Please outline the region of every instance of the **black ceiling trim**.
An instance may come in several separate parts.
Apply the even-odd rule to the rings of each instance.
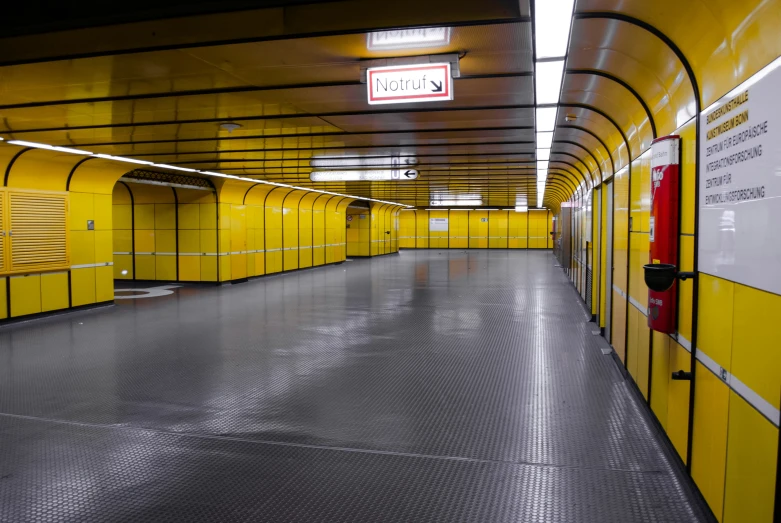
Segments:
[[[364,85],[359,80],[344,82],[321,82],[305,84],[297,84],[262,86],[249,85],[206,89],[147,93],[131,95],[120,95],[100,97],[27,102],[14,104],[0,105],[0,110],[33,108],[51,106],[71,105],[84,103],[89,104],[109,102],[134,101],[139,100],[196,96],[229,94],[285,90],[323,88],[334,87],[351,87]],[[520,77],[529,77],[533,73],[524,71],[515,73],[495,73],[479,75],[463,75],[454,81]]]
[[[554,160],[553,159],[549,160],[551,163],[556,162],[565,164],[572,167],[580,176],[587,185],[588,181],[586,178],[586,174],[583,173],[589,173],[589,169],[586,163],[579,157],[575,155],[568,152],[560,151],[550,153],[553,154],[564,155],[572,158],[576,160],[582,164],[585,169],[582,170],[576,165],[566,161],[558,159]]]
[[[148,140],[70,144],[71,147],[89,147],[106,146],[174,143],[185,143],[211,141],[247,140],[264,139],[292,138],[313,137],[342,136],[383,135],[408,134],[447,133],[464,132],[506,131],[523,130],[533,130],[535,126],[505,126],[501,127],[449,128],[439,129],[420,129],[416,130],[402,129],[379,131],[350,131],[320,132],[293,134],[259,135],[235,136],[157,140]]]
[[[55,127],[0,131],[4,134],[19,134],[39,132],[68,131],[117,128],[127,128],[172,125],[183,125],[213,123],[293,119],[298,118],[322,118],[360,116],[367,116],[403,114],[438,113],[449,112],[503,110],[534,109],[533,104],[508,104],[510,105],[487,106],[439,107],[400,109],[390,109],[370,111],[347,111],[324,113],[288,113],[277,115],[266,115],[177,120],[134,122],[107,124]]]
[[[611,167],[611,171],[614,175],[615,171],[615,167],[613,159],[610,150],[602,139],[597,135],[595,133],[584,127],[575,125],[563,124],[565,125],[557,125],[557,128],[572,129],[587,133],[593,137],[603,146],[610,161]]]
[[[146,157],[206,154],[241,153],[254,152],[274,152],[307,151],[336,150],[371,149],[378,149],[383,148],[387,149],[416,147],[414,148],[427,147],[455,147],[478,146],[490,145],[494,146],[515,145],[535,145],[535,140],[514,140],[512,141],[484,142],[468,142],[441,144],[412,144],[366,145],[342,146],[320,146],[316,147],[278,148],[245,149],[225,150],[193,151],[184,152],[140,153],[134,156],[142,159]],[[528,153],[483,153],[486,154],[534,154],[533,150]],[[440,156],[444,154],[432,154],[428,156]]]
[[[610,122],[614,126],[621,136],[626,146],[629,160],[630,165],[633,159],[630,144],[629,146],[628,140],[623,130],[613,118],[604,111],[598,108],[588,104],[573,102],[560,104],[563,107],[574,107],[589,110],[602,116]]]
[[[657,137],[657,131],[655,121],[652,113],[648,105],[639,93],[624,80],[606,71],[597,69],[568,69],[564,72],[567,74],[582,75],[592,75],[602,77],[613,81],[624,87],[626,89],[633,95],[643,108],[649,121],[652,131],[652,135],[654,139]]]
[[[590,150],[577,142],[565,140],[554,140],[552,144],[565,144],[574,146],[579,148],[586,152],[592,159],[595,163],[599,171],[601,176],[604,177],[601,165]],[[588,169],[589,178],[591,181],[591,187],[595,186],[594,180],[590,169]],[[552,150],[550,154],[555,154]],[[586,166],[585,162],[583,162]]]
[[[434,27],[461,27],[529,23],[531,18],[522,16],[495,19],[455,22],[444,24],[420,24],[398,27],[387,26],[349,30],[311,32],[292,35],[278,35],[263,37],[219,40],[207,42],[140,47],[110,51],[104,51],[88,53],[75,53],[49,56],[33,59],[0,61],[0,67],[15,65],[99,57],[124,55],[128,54],[207,47],[285,40],[295,40],[320,37],[347,35],[389,30]]]
[[[421,163],[399,166],[399,168],[417,169],[422,167],[431,166],[474,165],[535,164],[535,160],[529,159],[527,160],[522,160],[467,162],[447,162]],[[198,161],[174,162],[170,162],[170,165],[213,164],[247,163],[294,161],[308,162],[310,159],[227,159],[223,160],[209,161],[204,160]],[[280,166],[274,168],[285,169],[310,169],[331,170],[354,169],[366,169],[364,170],[391,168],[388,166],[366,166],[358,164],[352,165],[347,164],[343,165],[330,167],[312,167],[311,165],[299,166]],[[264,167],[258,166],[252,168],[262,168]]]

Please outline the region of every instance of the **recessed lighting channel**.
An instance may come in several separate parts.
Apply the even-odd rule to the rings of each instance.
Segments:
[[[537,208],[542,208],[546,181],[548,174],[548,164],[559,103],[574,8],[574,0],[543,0],[534,2],[535,66],[536,133],[537,171]]]

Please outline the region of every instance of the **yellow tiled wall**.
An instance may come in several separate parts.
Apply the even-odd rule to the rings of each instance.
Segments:
[[[112,211],[111,186],[121,173],[109,162],[95,160],[80,166],[79,159],[38,149],[26,150],[9,166],[11,158],[22,151],[9,145],[3,149],[0,163],[7,171],[7,188],[12,189],[27,189],[58,192],[67,195],[69,267],[52,271],[17,274],[0,277],[0,320],[113,301]],[[103,177],[104,183],[97,179],[96,173]]]
[[[405,209],[400,212],[399,244],[401,248],[445,248],[456,249],[475,248],[524,249],[528,248],[539,249],[553,248],[552,232],[553,214],[546,210],[531,210],[527,212],[516,212],[512,210],[413,210]],[[429,231],[429,218],[448,218],[448,231]]]

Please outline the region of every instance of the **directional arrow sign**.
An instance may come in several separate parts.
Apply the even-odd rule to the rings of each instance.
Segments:
[[[389,104],[449,100],[453,100],[453,88],[450,67],[450,63],[440,63],[438,64],[398,66],[368,68],[367,73],[368,103],[373,105],[378,104]]]
[[[360,170],[334,171],[315,171],[310,174],[310,180],[314,182],[347,181],[396,181],[415,180],[418,176],[418,171],[413,169],[387,169],[385,170],[368,170],[364,171]]]

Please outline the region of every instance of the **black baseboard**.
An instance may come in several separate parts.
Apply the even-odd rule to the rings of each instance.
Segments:
[[[64,316],[64,315],[101,309],[115,306],[114,300],[90,304],[67,308],[21,316],[8,318],[0,320],[0,327],[18,324],[30,321],[37,321]]]

